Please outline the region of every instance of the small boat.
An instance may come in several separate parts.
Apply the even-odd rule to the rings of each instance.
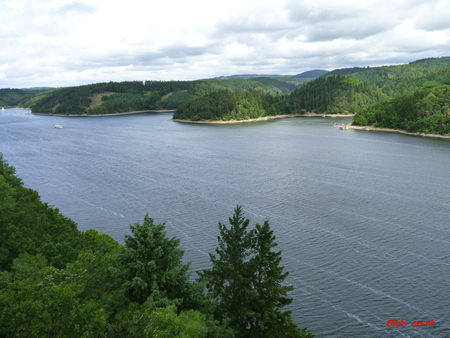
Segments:
[[[323,114],[322,117],[326,117],[326,114]]]
[[[4,107],[2,107],[2,111],[5,111]]]
[[[55,125],[54,128],[60,129],[64,128],[60,125]]]

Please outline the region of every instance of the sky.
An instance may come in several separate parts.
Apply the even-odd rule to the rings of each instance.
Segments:
[[[450,56],[450,0],[232,0],[222,1],[200,0],[128,0],[124,1],[94,0],[0,0],[0,88],[61,87],[113,81],[148,80],[191,80],[239,74],[269,74],[294,75],[313,69],[333,70],[337,68],[405,64],[422,58]]]

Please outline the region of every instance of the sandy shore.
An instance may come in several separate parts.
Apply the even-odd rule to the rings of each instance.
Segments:
[[[266,121],[274,119],[284,118],[301,117],[323,117],[324,115],[327,117],[353,117],[355,114],[342,114],[338,115],[332,114],[314,114],[311,113],[307,114],[290,114],[270,116],[261,117],[252,119],[240,120],[231,120],[227,121],[219,120],[215,120],[193,121],[187,120],[171,119],[176,122],[190,123],[203,124],[231,124],[242,123],[253,122]]]
[[[407,135],[418,136],[426,137],[441,138],[450,139],[450,136],[448,135],[433,134],[419,133],[420,132],[413,133],[398,129],[381,128],[377,128],[373,126],[356,126],[350,125],[349,128],[351,129],[358,130],[373,131],[388,132],[395,133],[399,133]]]
[[[116,116],[127,115],[145,113],[153,112],[160,113],[170,112],[174,112],[176,110],[144,110],[142,111],[135,111],[119,113],[105,114],[99,114],[95,115],[87,114],[72,114],[68,115],[62,114],[51,114],[37,113],[31,112],[34,114],[39,115],[50,116],[71,117],[93,117],[112,116]]]

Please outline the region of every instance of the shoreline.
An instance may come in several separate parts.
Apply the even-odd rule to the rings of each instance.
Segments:
[[[334,118],[343,117],[353,117],[355,114],[315,114],[309,113],[307,114],[286,114],[270,116],[261,117],[252,119],[240,120],[230,120],[226,121],[222,120],[212,120],[196,121],[176,119],[171,119],[172,121],[185,123],[204,124],[230,124],[243,123],[254,122],[267,121],[275,119],[285,118],[302,117],[330,117]]]
[[[145,110],[141,111],[135,111],[119,113],[105,114],[94,114],[96,115],[88,114],[71,114],[67,115],[63,114],[54,114],[38,113],[32,112],[32,114],[39,115],[48,116],[69,117],[92,117],[113,116],[118,116],[136,114],[146,113],[153,112],[160,113],[173,112],[176,110]],[[23,109],[27,109],[29,108],[25,108]]]
[[[450,139],[450,135],[431,134],[416,132],[417,133],[408,132],[404,130],[398,129],[383,128],[379,128],[372,126],[357,126],[349,125],[349,129],[360,130],[371,131],[380,132],[384,132],[397,133],[414,136],[437,138]]]

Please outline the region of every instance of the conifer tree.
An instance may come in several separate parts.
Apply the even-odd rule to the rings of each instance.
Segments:
[[[175,238],[167,238],[164,224],[155,224],[153,219],[146,215],[143,224],[136,223],[130,226],[133,236],[125,235],[125,251],[122,257],[122,263],[128,276],[125,286],[130,299],[142,304],[151,296],[158,302],[165,299],[172,300],[181,298],[185,288],[188,284],[189,274],[188,272],[189,264],[182,264],[182,257],[184,252],[179,246],[179,239]]]
[[[229,219],[230,228],[219,222],[218,246],[216,250],[217,255],[210,254],[212,268],[199,272],[200,280],[205,281],[207,289],[212,297],[217,303],[216,319],[224,323],[233,329],[237,337],[267,337],[271,338],[292,337],[303,337],[310,338],[315,336],[306,332],[306,329],[299,329],[292,320],[290,311],[282,312],[281,308],[293,301],[287,297],[288,291],[293,290],[291,286],[281,286],[288,274],[280,264],[281,260],[281,251],[276,252],[272,250],[277,244],[268,220],[262,225],[256,224],[255,229],[248,229],[250,220],[243,217],[242,206],[237,206],[234,211],[234,215]]]
[[[233,216],[229,218],[230,228],[219,222],[220,237],[218,235],[218,246],[216,250],[217,255],[209,254],[213,265],[211,269],[200,272],[200,279],[207,282],[206,286],[210,294],[217,302],[216,318],[222,322],[228,318],[230,319],[229,326],[237,333],[244,333],[249,326],[249,319],[252,318],[251,311],[251,304],[255,294],[251,287],[252,276],[252,272],[249,266],[249,261],[252,251],[253,231],[248,231],[248,228],[250,220],[244,218],[242,209],[239,205],[236,209]]]

